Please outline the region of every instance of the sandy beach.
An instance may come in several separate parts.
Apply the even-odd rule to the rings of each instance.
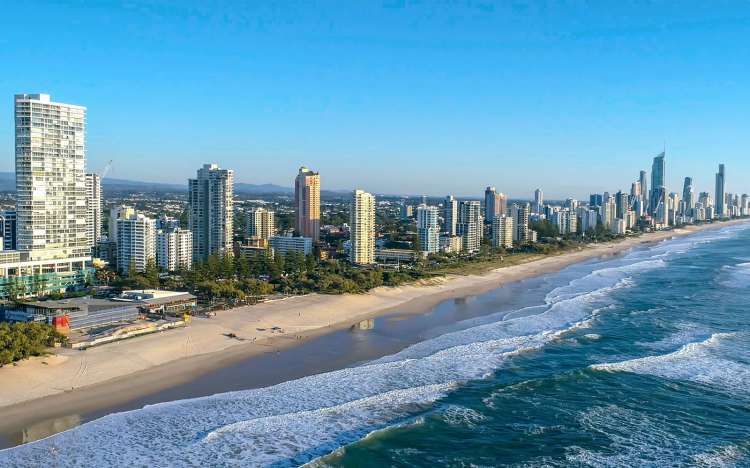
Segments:
[[[509,283],[557,271],[571,264],[595,258],[617,254],[637,246],[703,230],[724,227],[731,223],[721,223],[647,234],[613,243],[600,244],[519,265],[493,270],[482,276],[450,276],[396,288],[378,288],[366,294],[333,296],[315,294],[219,312],[215,318],[194,320],[188,327],[140,337],[79,351],[67,349],[57,350],[56,355],[31,359],[0,369],[0,432],[28,425],[38,420],[64,416],[76,411],[107,406],[189,381],[198,375],[243,359],[293,346],[313,337],[349,326],[363,320],[392,313],[420,313],[447,299],[479,294]]]

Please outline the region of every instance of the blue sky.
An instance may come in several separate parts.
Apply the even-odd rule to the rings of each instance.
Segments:
[[[0,114],[0,171],[13,169],[12,95],[21,92],[47,92],[57,101],[87,105],[89,169],[97,171],[113,158],[111,177],[183,183],[205,161],[236,169],[238,182],[290,184],[300,164],[320,171],[324,188],[343,189],[358,187],[375,192],[477,195],[489,184],[515,197],[528,196],[538,185],[551,197],[585,197],[589,192],[626,189],[666,142],[670,190],[680,190],[683,176],[694,176],[698,190],[712,190],[717,163],[726,162],[729,191],[750,192],[750,4],[746,2],[640,2],[333,1],[241,2],[232,1],[132,1],[124,2],[39,1],[5,2],[0,8],[0,96],[5,96],[5,109]]]

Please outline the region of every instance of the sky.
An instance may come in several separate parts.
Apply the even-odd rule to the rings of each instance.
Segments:
[[[323,189],[364,189],[377,193],[479,196],[489,184],[513,197],[528,197],[539,186],[549,198],[587,198],[589,193],[627,189],[642,169],[650,170],[651,159],[666,147],[668,189],[680,192],[684,176],[693,176],[698,191],[711,191],[718,162],[727,164],[727,191],[750,193],[750,1],[564,1],[315,1],[242,2],[234,1],[22,1],[0,5],[0,104],[0,171],[13,171],[13,94],[48,92],[54,101],[88,106],[87,139],[88,171],[97,172],[113,159],[109,177],[184,184],[204,162],[236,170],[236,181],[291,186],[299,165],[320,171]]]

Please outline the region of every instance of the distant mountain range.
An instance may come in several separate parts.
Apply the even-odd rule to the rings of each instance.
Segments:
[[[128,191],[151,192],[164,192],[187,191],[187,181],[183,184],[137,181],[123,179],[109,178],[105,177],[102,183],[103,191]],[[263,184],[235,183],[234,186],[235,193],[248,194],[289,194],[293,193],[293,189],[289,187],[284,187],[273,184]],[[15,172],[0,172],[0,191],[15,191]]]

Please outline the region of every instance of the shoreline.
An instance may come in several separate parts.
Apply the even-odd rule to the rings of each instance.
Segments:
[[[698,232],[747,222],[747,219],[724,222],[645,234],[618,242],[590,245],[584,248],[512,266],[495,269],[481,276],[453,276],[395,288],[381,287],[360,295],[329,296],[314,294],[223,311],[214,319],[196,319],[188,328],[135,338],[82,351],[64,350],[54,357],[40,357],[0,369],[0,410],[4,414],[0,425],[0,434],[29,429],[33,424],[110,407],[189,382],[201,375],[266,353],[278,353],[320,336],[344,329],[364,320],[395,314],[423,314],[444,300],[480,294],[507,284],[555,272],[575,263],[619,254],[632,248]],[[275,326],[283,328],[283,335],[270,330]],[[226,337],[225,333],[235,333],[240,340]]]

